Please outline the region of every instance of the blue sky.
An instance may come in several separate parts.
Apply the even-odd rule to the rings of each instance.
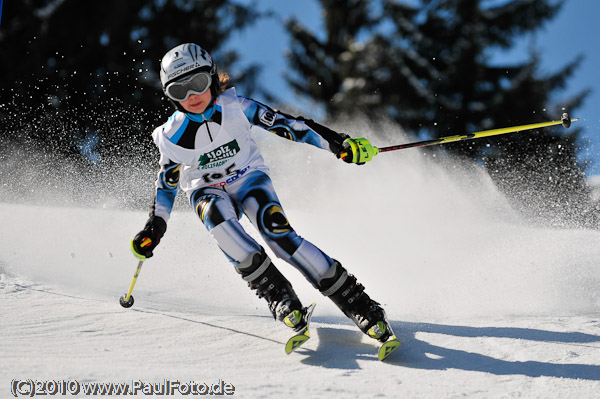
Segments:
[[[600,116],[597,111],[600,107],[600,46],[597,41],[600,36],[600,0],[567,0],[558,16],[534,34],[520,39],[512,50],[497,55],[505,61],[520,61],[526,59],[528,49],[532,44],[540,53],[542,63],[540,73],[545,74],[556,72],[581,53],[585,57],[580,67],[568,82],[568,86],[559,97],[567,97],[584,89],[592,90],[585,103],[577,112],[571,113],[571,117],[582,118],[578,125],[586,128],[580,144],[581,148],[580,157],[592,159],[592,166],[588,171],[588,175],[600,175]],[[316,32],[321,30],[320,6],[317,0],[305,0],[301,2],[274,0],[260,0],[259,5],[262,10],[272,10],[276,15],[274,19],[265,20],[234,36],[229,45],[238,51],[243,58],[242,63],[256,63],[262,65],[263,69],[261,76],[265,85],[285,103],[296,104],[298,109],[306,110],[305,116],[317,117],[315,108],[305,101],[299,101],[292,89],[287,86],[283,76],[287,66],[284,54],[289,47],[289,37],[283,29],[282,21],[293,15],[304,25]],[[240,2],[248,4],[250,0]]]

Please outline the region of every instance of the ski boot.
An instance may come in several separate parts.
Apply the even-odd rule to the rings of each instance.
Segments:
[[[342,312],[354,322],[362,332],[382,343],[386,342],[389,338],[393,337],[393,332],[388,322],[384,311],[380,304],[371,299],[364,291],[364,286],[356,281],[355,275],[350,274],[343,268],[339,262],[334,260],[334,262],[330,269],[321,277],[318,283],[319,289],[322,294],[330,298],[342,311]]]
[[[248,284],[251,289],[255,290],[259,298],[265,298],[268,304],[269,309],[275,319],[282,321],[287,326],[296,331],[302,330],[307,324],[306,318],[307,308],[303,308],[301,303],[292,287],[290,283],[272,263],[270,259],[264,251],[252,254],[246,261],[239,264],[236,270]]]

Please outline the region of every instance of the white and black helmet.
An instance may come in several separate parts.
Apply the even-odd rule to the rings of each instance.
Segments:
[[[215,96],[219,93],[219,78],[217,72],[217,67],[209,53],[198,45],[191,43],[186,43],[177,46],[166,53],[161,61],[160,76],[162,87],[168,96],[167,89],[170,84],[181,80],[192,75],[198,74],[200,72],[207,72],[211,79],[210,86],[212,95]]]

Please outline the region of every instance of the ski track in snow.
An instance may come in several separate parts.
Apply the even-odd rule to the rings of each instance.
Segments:
[[[277,191],[292,225],[298,232],[345,265],[365,285],[368,293],[383,304],[403,346],[384,363],[376,360],[377,347],[290,266],[275,262],[292,282],[304,303],[318,302],[313,319],[313,338],[295,353],[286,357],[283,346],[290,333],[282,324],[274,322],[264,303],[250,291],[188,208],[177,208],[155,256],[145,263],[133,292],[136,302],[130,310],[119,307],[118,298],[127,291],[137,263],[129,252],[129,240],[144,224],[148,212],[116,210],[113,203],[105,209],[58,207],[56,197],[51,205],[0,204],[0,338],[0,397],[10,397],[11,379],[76,380],[83,382],[160,382],[166,379],[212,383],[221,379],[235,386],[235,398],[321,397],[440,398],[460,397],[597,398],[600,391],[600,235],[597,231],[549,229],[532,226],[513,211],[483,171],[431,159],[414,152],[381,155],[369,165],[356,167],[337,162],[324,152],[281,140],[261,139]],[[122,190],[133,190],[148,182],[124,182]]]

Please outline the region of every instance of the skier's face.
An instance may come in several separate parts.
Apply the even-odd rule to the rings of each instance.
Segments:
[[[193,94],[186,100],[180,102],[181,105],[187,112],[192,113],[199,114],[204,112],[212,99],[212,95],[210,89],[202,94]]]

